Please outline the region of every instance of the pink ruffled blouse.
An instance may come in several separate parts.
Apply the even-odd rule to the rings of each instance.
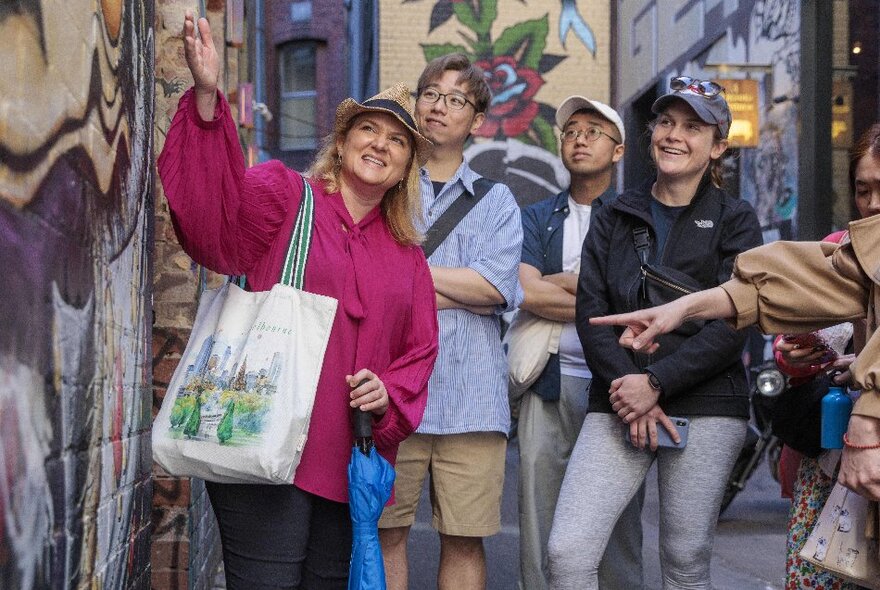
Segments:
[[[424,255],[419,247],[400,245],[392,236],[378,206],[359,222],[354,223],[339,193],[327,193],[322,181],[310,180],[315,196],[313,237],[305,275],[305,291],[335,297],[339,302],[319,380],[306,446],[293,483],[304,490],[334,501],[347,502],[347,471],[353,439],[346,375],[365,368],[375,372],[386,386],[390,400],[387,412],[373,423],[374,438],[378,451],[393,464],[399,444],[420,424],[427,400],[427,383],[438,351],[438,326],[434,287]],[[275,160],[246,169],[237,132],[225,98],[220,94],[214,120],[205,121],[199,116],[191,88],[181,99],[157,164],[180,244],[193,260],[220,274],[245,275],[252,291],[269,290],[278,281],[304,186],[302,176]]]

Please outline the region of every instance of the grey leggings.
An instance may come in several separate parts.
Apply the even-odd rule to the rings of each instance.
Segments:
[[[641,484],[655,458],[658,464],[660,557],[664,589],[709,589],[711,552],[719,509],[728,476],[744,441],[747,426],[744,418],[702,416],[690,417],[689,439],[685,450],[660,448],[656,453],[637,449],[625,441],[622,422],[615,414],[589,413],[586,418],[568,465],[560,493],[548,545],[551,588],[558,590],[573,589],[598,589],[597,569],[615,523]]]

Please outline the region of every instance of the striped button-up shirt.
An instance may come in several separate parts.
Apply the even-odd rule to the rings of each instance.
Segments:
[[[522,228],[519,208],[509,188],[499,182],[486,195],[463,219],[428,259],[429,266],[462,267],[473,269],[494,286],[505,299],[505,304],[497,306],[495,315],[481,316],[462,309],[439,310],[439,353],[428,387],[428,404],[417,433],[432,434],[449,434],[484,431],[509,432],[510,420],[507,386],[507,361],[502,349],[500,333],[500,314],[515,309],[524,297],[517,277],[522,245]],[[424,232],[466,189],[473,193],[473,182],[481,177],[464,162],[436,197],[427,170],[421,170],[421,187],[423,218],[420,229]]]

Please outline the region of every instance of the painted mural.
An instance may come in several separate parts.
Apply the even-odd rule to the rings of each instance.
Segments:
[[[797,98],[800,86],[800,3],[795,0],[760,0],[755,3],[749,23],[749,36],[753,61],[764,60],[772,67],[773,76],[764,78],[764,97],[769,97],[762,106],[761,139],[758,149],[743,150],[741,196],[754,205],[765,233],[765,241],[794,238],[796,234],[798,179],[798,121]]]
[[[407,36],[403,42],[392,43],[387,32],[382,35],[381,86],[387,86],[394,79],[403,79],[413,86],[425,62],[453,51],[466,54],[485,71],[493,96],[485,123],[479,128],[465,154],[475,169],[486,175],[507,182],[521,204],[531,203],[555,193],[568,185],[568,175],[558,158],[558,130],[554,126],[554,110],[564,98],[572,94],[582,94],[607,102],[609,85],[608,70],[608,3],[567,0],[542,1],[468,0],[390,0],[383,3],[383,32],[398,27],[404,13],[406,20],[425,23],[422,34]],[[420,60],[404,59],[414,51],[424,59]]]
[[[4,290],[0,304],[0,588],[128,588],[149,586],[150,453],[148,445],[150,416],[149,305],[150,288],[149,245],[151,226],[153,93],[153,3],[112,0],[33,0],[0,3],[0,206],[0,262]]]

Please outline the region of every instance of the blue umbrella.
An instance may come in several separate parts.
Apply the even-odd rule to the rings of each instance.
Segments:
[[[377,523],[390,496],[395,478],[394,468],[374,448],[371,430],[371,415],[355,409],[355,441],[348,470],[350,511],[353,528],[353,543],[348,586],[348,590],[386,590],[386,583],[382,553],[378,535]]]

